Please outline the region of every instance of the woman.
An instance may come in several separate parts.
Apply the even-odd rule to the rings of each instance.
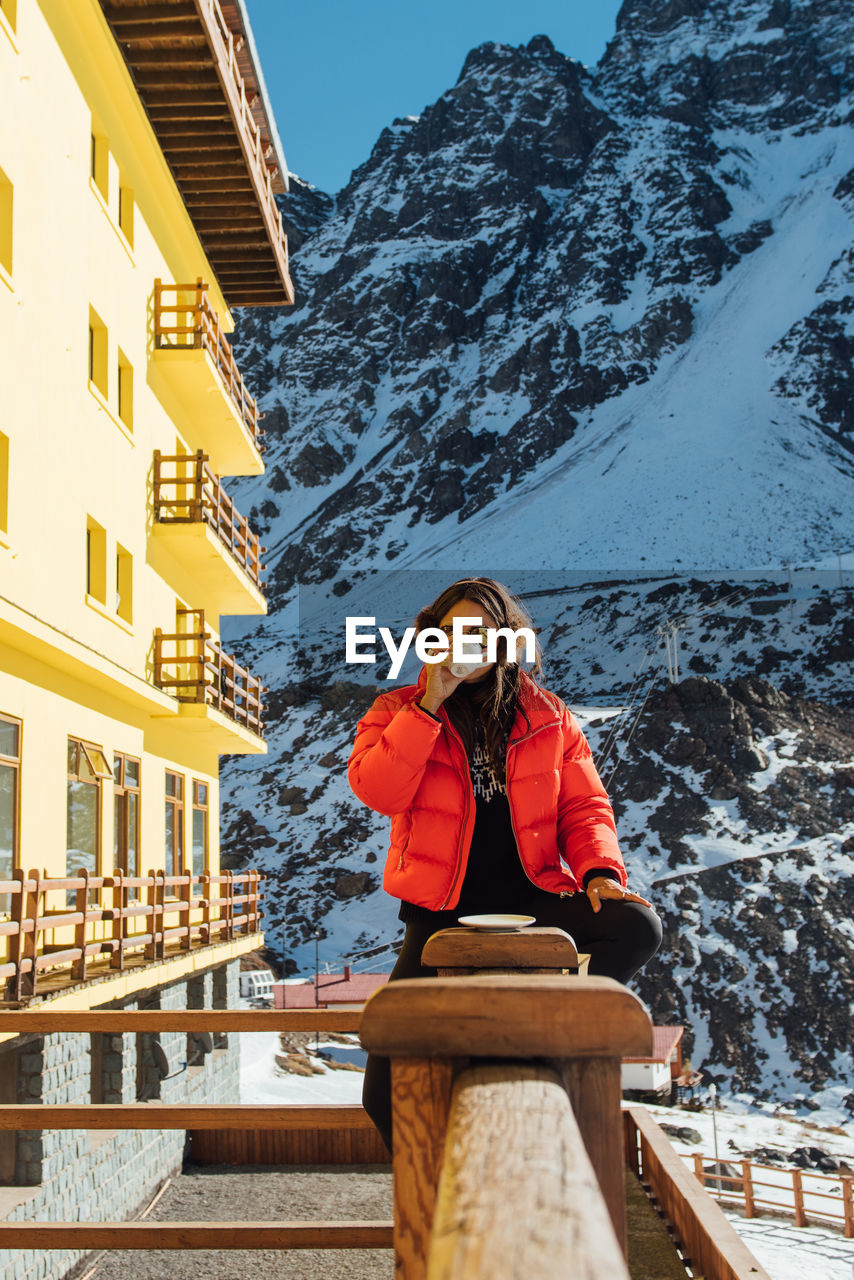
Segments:
[[[595,768],[588,745],[574,718],[559,698],[541,688],[507,653],[506,640],[499,636],[495,660],[454,676],[449,659],[425,665],[417,683],[380,695],[359,725],[348,768],[351,788],[370,807],[391,817],[391,842],[384,874],[384,889],[401,900],[399,917],[406,925],[404,942],[390,980],[436,974],[420,962],[421,950],[432,932],[455,925],[460,914],[504,912],[531,914],[539,925],[563,927],[590,958],[589,972],[627,982],[661,945],[661,924],[647,900],[629,890],[611,807]],[[416,629],[439,628],[450,638],[455,618],[468,620],[462,630],[531,627],[527,613],[505,587],[490,578],[467,578],[454,583],[417,617]],[[368,1057],[362,1101],[390,1150],[392,1145],[388,1059]]]

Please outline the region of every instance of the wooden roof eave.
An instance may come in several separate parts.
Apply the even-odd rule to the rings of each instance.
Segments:
[[[289,273],[287,243],[273,191],[286,189],[287,173],[243,3],[214,0],[172,0],[168,3],[139,0],[101,0],[104,14],[118,44],[207,257],[229,305],[292,305],[294,297]],[[226,202],[229,217],[221,223],[209,215]],[[224,9],[235,11],[227,25]]]

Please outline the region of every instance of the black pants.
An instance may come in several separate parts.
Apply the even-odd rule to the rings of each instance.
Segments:
[[[589,974],[610,977],[626,984],[655,953],[662,940],[661,922],[655,912],[641,904],[614,899],[606,900],[598,914],[594,912],[586,894],[581,892],[565,897],[534,889],[527,901],[514,905],[514,912],[536,916],[536,925],[562,928],[573,937],[579,951],[590,954]],[[436,969],[421,965],[421,952],[428,938],[437,930],[457,925],[456,912],[437,912],[407,924],[403,945],[389,980],[436,976]],[[389,1058],[369,1054],[366,1064],[363,1088],[363,1105],[391,1152],[391,1095]]]

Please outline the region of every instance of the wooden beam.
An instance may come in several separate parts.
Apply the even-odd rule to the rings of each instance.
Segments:
[[[134,49],[125,54],[135,73],[139,69],[148,69],[152,68],[171,71],[175,67],[213,66],[212,56],[206,43],[203,47],[184,46],[178,47],[165,47],[154,49]],[[205,40],[202,32],[196,32],[200,39]]]
[[[191,177],[208,177],[216,179],[222,176],[229,177],[237,177],[246,172],[246,164],[242,157],[237,162],[232,158],[212,159],[205,155],[199,157],[198,162],[174,156],[167,145],[164,149],[172,169],[187,173]]]
[[[188,70],[170,71],[168,75],[168,88],[189,90],[195,88],[206,90],[216,89],[217,83],[215,72],[208,72]],[[135,83],[143,91],[159,87],[166,88],[165,73],[151,68],[134,68],[131,62],[131,69]]]
[[[9,1249],[139,1250],[236,1249],[325,1249],[388,1248],[392,1246],[393,1226],[391,1222],[341,1221],[295,1222],[168,1222],[147,1220],[131,1222],[72,1223],[54,1222],[0,1222],[0,1248]]]
[[[372,1128],[372,1123],[360,1104],[316,1105],[312,1104],[228,1105],[195,1104],[189,1105],[151,1103],[136,1104],[32,1105],[0,1105],[0,1131],[31,1130],[92,1130],[115,1129],[164,1130],[359,1130]]]
[[[225,1010],[143,1010],[121,1011],[52,1009],[48,1007],[9,1011],[0,1009],[0,1034],[19,1034],[61,1032],[79,1032],[134,1033],[166,1031],[311,1031],[332,1030],[342,1032],[359,1031],[361,1010],[311,1009],[258,1010],[235,1009]]]
[[[168,24],[160,23],[153,26],[146,21],[136,19],[122,23],[112,23],[117,41],[123,46],[143,41],[152,41],[156,42],[184,38],[196,38],[204,40],[204,32],[197,18],[192,16],[184,17],[180,15],[177,20]]]
[[[399,980],[378,990],[364,1006],[360,1035],[364,1047],[375,1053],[422,1057],[426,1055],[531,1057],[540,1056],[561,1058],[647,1056],[652,1052],[652,1025],[641,1001],[620,984],[608,978],[521,974]]]
[[[520,932],[488,933],[465,928],[450,928],[438,931],[429,938],[422,951],[422,963],[432,968],[512,969],[516,970],[533,969],[575,969],[578,965],[578,953],[573,939],[564,930],[548,927],[533,927]]]
[[[142,22],[155,25],[180,23],[188,17],[196,17],[196,6],[191,2],[148,4],[143,2],[135,5],[122,6],[110,5],[104,7],[105,16],[110,26],[115,27]]]

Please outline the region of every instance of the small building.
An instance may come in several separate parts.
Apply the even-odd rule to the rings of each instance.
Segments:
[[[657,1026],[653,1027],[653,1052],[648,1058],[625,1058],[622,1063],[621,1084],[624,1093],[639,1094],[658,1093],[664,1095],[670,1095],[673,1081],[682,1074],[682,1039],[684,1032],[684,1026]]]
[[[316,979],[308,979],[304,982],[278,982],[273,985],[274,1005],[276,1009],[298,1009],[331,1008],[359,1009],[374,992],[387,983],[389,973],[352,973],[350,966],[344,966],[343,973],[322,974]]]

